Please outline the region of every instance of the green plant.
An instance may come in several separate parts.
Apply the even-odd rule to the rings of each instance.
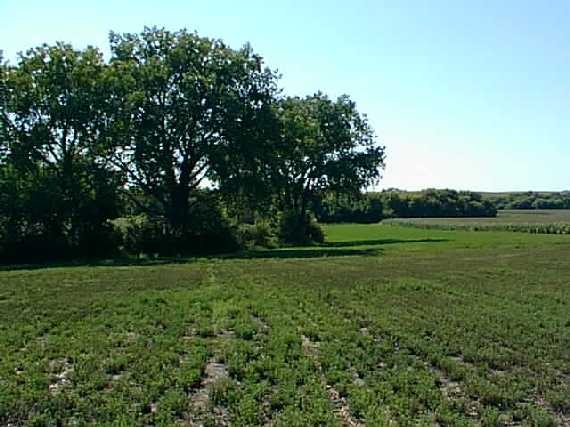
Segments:
[[[256,247],[269,248],[276,248],[278,245],[278,239],[276,231],[268,221],[259,221],[253,224],[239,224],[237,231],[237,236],[239,241],[243,247],[251,249]]]
[[[299,215],[293,212],[288,211],[282,214],[280,222],[280,236],[283,241],[287,243],[305,244],[316,243],[323,243],[325,237],[322,230],[312,215],[306,214],[300,217]]]
[[[311,247],[288,247],[270,251],[250,252],[248,259],[232,257],[188,258],[188,262],[151,259],[104,265],[5,269],[0,271],[0,425],[102,424],[107,425],[179,425],[183,422],[208,425],[329,425],[365,423],[369,425],[434,425],[460,426],[513,424],[547,426],[561,424],[569,409],[567,339],[570,265],[566,262],[570,241],[567,235],[424,229],[380,225],[341,224],[323,226],[328,243]]]

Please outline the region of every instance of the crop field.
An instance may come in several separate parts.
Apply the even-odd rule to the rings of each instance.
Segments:
[[[552,209],[550,210],[499,210],[496,218],[429,218],[399,219],[389,220],[393,222],[414,220],[415,221],[433,224],[455,224],[459,225],[466,224],[495,224],[499,225],[508,224],[536,224],[559,223],[570,223],[570,210],[559,209],[561,210]]]
[[[393,224],[401,226],[408,226],[431,229],[458,229],[500,231],[517,231],[528,232],[538,234],[570,234],[570,210],[556,210],[499,210],[496,218],[403,218],[384,220],[384,224]]]
[[[570,424],[570,236],[501,232],[474,233],[379,225],[333,225],[326,227],[327,243],[317,247],[298,247],[216,258],[64,266],[22,267],[0,271],[0,425],[264,425],[287,426],[332,425],[356,426],[411,425],[485,426],[512,425],[549,426]]]

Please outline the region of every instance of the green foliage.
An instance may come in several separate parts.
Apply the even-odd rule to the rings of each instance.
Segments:
[[[286,241],[297,242],[322,240],[316,227],[312,225],[308,215],[310,205],[321,194],[328,192],[335,194],[358,194],[363,188],[376,182],[380,177],[380,171],[384,166],[384,147],[377,144],[374,132],[365,116],[359,113],[354,102],[347,96],[341,96],[334,102],[320,92],[313,96],[304,98],[286,98],[278,105],[277,112],[281,128],[281,138],[276,163],[278,198],[284,213],[282,229],[282,236]]]
[[[239,50],[232,50],[221,41],[204,38],[186,31],[173,32],[147,27],[141,34],[110,34],[112,57],[108,73],[113,87],[112,98],[122,100],[118,108],[114,109],[114,119],[117,138],[109,149],[110,157],[118,168],[126,173],[129,182],[160,204],[162,213],[171,227],[185,229],[191,221],[189,200],[202,181],[207,179],[226,189],[239,177],[241,185],[246,192],[257,186],[254,177],[263,177],[263,155],[267,123],[271,111],[276,77],[273,72],[262,66],[262,60],[248,45]]]
[[[545,209],[570,209],[570,192],[565,191],[563,192],[550,192],[546,193],[536,192],[508,193],[488,193],[485,195],[486,199],[492,202],[498,209],[511,210],[523,210],[534,209],[538,210]]]
[[[313,195],[327,191],[352,193],[376,182],[380,176],[380,170],[384,165],[384,147],[378,145],[373,131],[366,118],[357,111],[355,103],[346,96],[341,96],[334,102],[320,92],[310,98],[287,98],[279,105],[277,113],[281,124],[282,140],[282,152],[278,166],[283,188],[283,203],[290,209],[300,209]]]
[[[264,217],[277,224],[282,215],[279,237],[286,242],[323,242],[324,236],[312,218],[318,197],[325,193],[355,198],[363,188],[378,181],[384,162],[384,147],[379,146],[367,119],[346,94],[333,101],[321,93],[304,98],[281,97],[277,84],[278,77],[248,45],[234,50],[220,40],[206,38],[184,30],[173,32],[156,28],[146,28],[140,33],[110,34],[111,61],[106,62],[97,47],[78,50],[65,43],[39,46],[21,55],[15,66],[0,62],[0,261],[33,261],[68,257],[115,256],[120,245],[127,254],[170,255],[227,252],[244,246],[274,246],[278,240],[265,224],[241,225],[236,236],[236,226]],[[119,229],[123,242],[119,242],[109,222],[119,217],[129,217]]]
[[[418,193],[409,193],[389,190],[379,193],[372,192],[363,194],[339,195],[328,193],[313,201],[315,213],[319,221],[329,223],[353,222],[358,223],[372,223],[380,221],[383,217],[404,218],[452,218],[475,217],[495,217],[497,210],[489,200],[484,200],[480,194],[471,192],[459,192],[452,190],[439,190],[429,189]]]
[[[123,251],[129,254],[138,255],[146,252],[147,245],[144,240],[149,237],[146,231],[151,228],[151,225],[148,217],[142,214],[131,216],[118,218],[112,221],[113,225],[121,237],[121,244]]]
[[[54,46],[45,45],[22,54],[16,67],[5,67],[2,75],[3,101],[0,120],[4,133],[0,144],[4,155],[0,162],[0,197],[5,199],[0,208],[0,237],[5,250],[0,256],[4,261],[34,261],[61,257],[113,255],[113,238],[107,220],[117,214],[117,189],[121,180],[99,155],[103,139],[105,118],[101,112],[104,100],[101,96],[101,76],[105,66],[100,52],[92,47],[79,52],[68,45],[60,43]]]
[[[5,262],[19,262],[41,261],[60,258],[104,256],[112,256],[116,254],[116,238],[107,220],[116,215],[118,211],[116,191],[103,176],[104,171],[89,171],[81,165],[73,168],[75,181],[65,190],[61,185],[60,176],[53,171],[44,170],[33,173],[22,171],[11,165],[0,167],[0,248],[0,261]]]
[[[312,215],[308,213],[301,217],[297,212],[287,211],[282,214],[280,221],[280,238],[286,243],[303,244],[320,243],[324,242],[325,236],[321,228]]]
[[[238,239],[242,246],[245,248],[251,249],[256,247],[267,248],[276,248],[278,245],[278,237],[275,228],[267,221],[258,221],[253,224],[240,224],[237,229]]]
[[[198,197],[194,199],[189,211],[192,222],[185,231],[173,227],[165,218],[157,217],[149,217],[143,214],[124,218],[120,218],[114,221],[115,226],[122,236],[122,249],[127,254],[136,255],[165,256],[220,253],[234,251],[240,246],[239,235],[224,215],[219,205],[213,197],[206,193],[197,193]]]
[[[367,193],[356,195],[337,195],[328,193],[314,201],[314,205],[315,215],[319,222],[328,223],[346,223],[350,222],[359,223],[375,223],[381,221],[384,215],[383,199],[379,193]]]
[[[418,193],[410,193],[390,191],[380,194],[384,201],[384,207],[387,216],[399,218],[430,218],[495,217],[498,211],[491,202],[482,198],[481,194],[477,193],[464,191],[428,189]]]

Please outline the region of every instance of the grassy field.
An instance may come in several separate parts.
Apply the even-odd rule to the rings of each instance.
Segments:
[[[322,246],[250,253],[245,256],[127,265],[102,265],[12,269],[0,272],[0,425],[314,425],[486,425],[570,426],[570,236],[498,232],[479,233],[419,229],[380,225],[334,225],[326,228],[328,243]]]

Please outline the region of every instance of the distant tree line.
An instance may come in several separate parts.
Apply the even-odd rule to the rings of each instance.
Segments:
[[[380,221],[384,218],[416,218],[495,217],[498,210],[557,209],[570,209],[570,192],[483,193],[464,191],[428,189],[418,192],[411,192],[395,189],[391,189],[380,192],[374,192],[350,194],[323,194],[314,204],[314,210],[318,221],[326,223],[344,222],[373,223]]]
[[[562,192],[551,192],[547,193],[535,192],[511,193],[503,194],[492,194],[487,197],[487,199],[494,203],[498,210],[499,209],[570,209],[570,192],[566,191]]]
[[[382,192],[373,192],[357,195],[342,195],[338,196],[330,194],[323,197],[316,204],[315,211],[317,219],[322,222],[346,222],[369,223],[377,222],[384,218],[414,218],[437,217],[494,217],[497,213],[497,209],[491,201],[483,199],[482,194],[464,191],[428,189],[421,192],[411,193],[395,190],[390,190]]]
[[[446,217],[495,217],[497,213],[496,207],[490,202],[483,199],[481,194],[473,192],[465,191],[427,189],[419,193],[403,193],[389,192],[385,193],[386,207],[386,216],[403,218]]]
[[[381,221],[385,216],[386,208],[384,203],[385,199],[381,193],[362,193],[354,195],[345,195],[325,194],[315,202],[314,206],[315,215],[319,222],[326,223],[375,223]]]
[[[170,255],[230,251],[246,246],[323,241],[323,236],[314,219],[315,209],[326,194],[336,197],[357,197],[361,190],[378,181],[384,164],[384,147],[378,144],[372,127],[347,95],[334,100],[321,93],[301,98],[284,96],[278,85],[278,77],[248,45],[234,50],[219,40],[205,38],[185,30],[174,32],[149,27],[139,34],[110,34],[111,59],[105,60],[100,50],[91,46],[80,51],[67,44],[43,45],[21,54],[15,66],[0,60],[0,262],[24,262],[77,257],[114,256],[120,253]]]

